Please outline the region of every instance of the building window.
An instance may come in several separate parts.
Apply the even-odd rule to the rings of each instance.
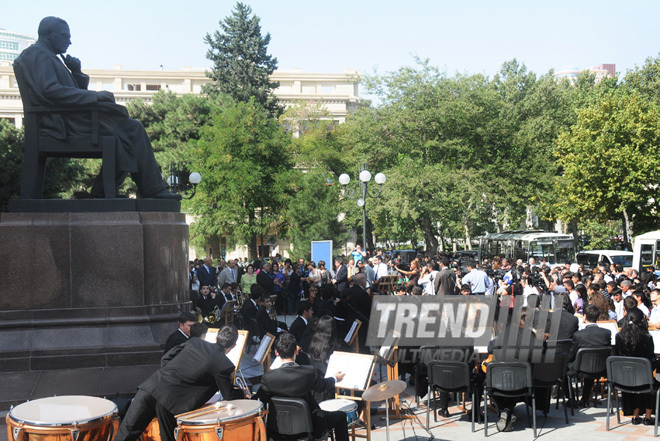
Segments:
[[[130,91],[141,91],[141,84],[126,84],[125,86],[125,90]]]
[[[158,91],[161,89],[161,85],[152,85],[148,84],[147,86],[146,84],[146,90],[149,91]]]
[[[17,54],[7,53],[0,52],[0,61],[14,61],[17,57],[18,56]]]
[[[18,46],[18,42],[6,41],[0,41],[0,49],[5,49],[14,50],[18,51],[19,47]]]

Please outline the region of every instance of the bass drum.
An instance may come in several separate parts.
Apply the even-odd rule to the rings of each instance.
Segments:
[[[100,398],[88,396],[59,396],[39,399],[23,403],[11,409],[6,417],[8,437],[8,441],[112,441],[117,433],[119,425],[118,409],[112,401]]]

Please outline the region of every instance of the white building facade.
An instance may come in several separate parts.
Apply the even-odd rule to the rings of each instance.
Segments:
[[[326,117],[338,123],[343,123],[349,113],[356,109],[360,100],[358,96],[358,84],[362,76],[360,71],[347,69],[342,73],[306,73],[301,70],[287,71],[275,71],[270,80],[279,82],[280,86],[275,90],[275,94],[286,107],[300,102],[318,105],[327,113]],[[161,90],[167,90],[179,94],[200,94],[203,85],[210,81],[204,71],[187,68],[176,71],[134,71],[124,70],[118,65],[113,69],[85,69],[85,73],[90,76],[89,89],[99,91],[103,90],[112,92],[115,96],[117,103],[124,105],[131,100],[138,99],[150,103],[154,94]],[[22,126],[23,111],[15,76],[10,61],[0,61],[0,118],[11,119],[18,128]]]

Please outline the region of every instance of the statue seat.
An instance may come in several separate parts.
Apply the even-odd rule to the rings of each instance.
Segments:
[[[25,129],[24,152],[20,193],[20,199],[42,199],[47,157],[77,158],[101,158],[104,189],[104,195],[106,199],[115,198],[115,158],[118,139],[114,136],[104,136],[99,134],[99,106],[59,107],[46,107],[32,106],[31,91],[20,63],[14,62],[14,70],[24,108],[24,125]],[[43,133],[40,126],[40,117],[47,114],[60,114],[73,112],[77,113],[88,112],[91,120],[90,134],[82,136],[68,136],[64,141]]]

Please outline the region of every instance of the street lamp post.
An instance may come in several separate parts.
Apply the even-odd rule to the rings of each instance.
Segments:
[[[350,183],[350,178],[348,174],[341,174],[339,177],[339,183],[343,186],[345,195],[351,199],[357,199],[357,205],[362,208],[363,226],[363,235],[364,249],[367,249],[366,236],[366,200],[368,195],[373,198],[378,198],[382,191],[382,186],[386,180],[384,173],[377,173],[374,178],[375,183],[378,184],[378,188],[369,190],[368,188],[368,184],[371,179],[371,174],[367,169],[364,163],[359,170],[359,179],[360,183],[359,187],[348,188],[348,184]]]
[[[189,175],[188,181],[189,185],[183,185],[180,178],[181,174],[181,170],[177,164],[171,164],[170,166],[169,175],[166,180],[167,184],[173,193],[181,194],[184,199],[191,199],[195,195],[197,186],[201,181],[201,176],[198,172],[194,172]]]

